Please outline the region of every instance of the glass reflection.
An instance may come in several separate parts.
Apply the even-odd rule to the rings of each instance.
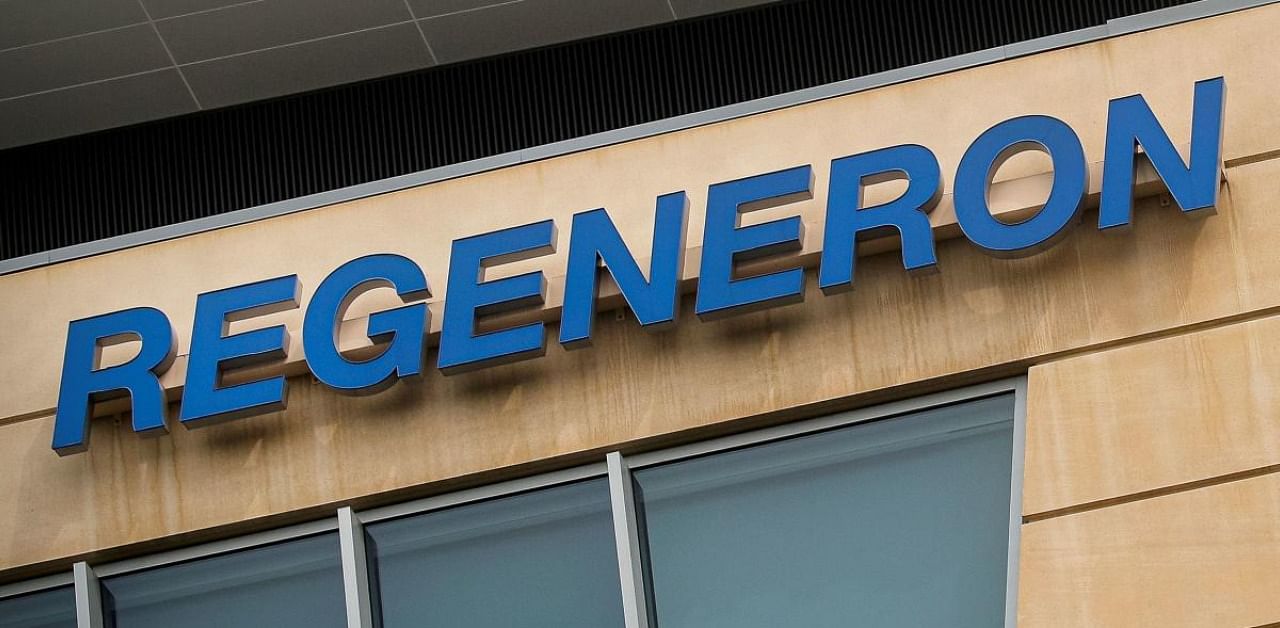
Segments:
[[[366,529],[375,563],[374,571],[380,595],[382,624],[388,628],[404,626],[435,628],[511,628],[515,627],[600,628],[623,625],[620,589],[607,482],[601,478],[369,525]]]
[[[73,587],[69,585],[18,596],[0,599],[0,628],[76,628],[76,615],[74,591]]]
[[[328,533],[102,579],[103,603],[108,625],[118,628],[166,628],[177,626],[188,628],[239,626],[269,626],[273,628],[342,628],[346,623],[339,543],[337,533]]]
[[[987,627],[1004,625],[1014,398],[1005,395],[641,470],[634,474],[642,496],[657,617],[662,628],[771,628],[783,625],[816,628],[938,626]]]

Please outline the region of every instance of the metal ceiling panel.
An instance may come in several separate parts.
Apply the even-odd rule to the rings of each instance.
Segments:
[[[145,24],[105,31],[86,36],[43,43],[0,52],[0,76],[5,77],[0,83],[0,99],[12,97],[169,67],[171,63],[160,41],[151,27]]]
[[[403,0],[266,0],[159,21],[155,25],[172,52],[177,63],[183,64],[338,35],[412,20]]]
[[[184,66],[183,70],[204,108],[220,107],[370,79],[429,67],[432,63],[418,30],[411,22],[292,45],[247,53]]]
[[[983,50],[1003,50],[1019,41],[1106,24],[1111,19],[1180,4],[1180,0],[1001,0],[995,1],[915,0],[893,3],[852,3],[841,0],[806,0],[772,5],[427,70],[290,97],[19,148],[0,151],[0,259],[19,256],[506,153]],[[139,120],[133,102],[162,97],[165,111],[184,109],[176,70],[142,75],[165,83],[143,98],[136,82],[108,81],[72,91],[84,98],[65,98],[56,90],[27,104],[27,97],[0,102],[0,142],[20,143],[54,129],[77,134],[98,115],[114,125]],[[277,68],[252,77],[266,88],[299,60],[277,59]],[[249,94],[228,91],[227,102]]]
[[[469,60],[669,22],[675,19],[666,0],[594,0],[588,3],[577,0],[522,0],[420,20],[419,23],[439,62],[450,63]]]
[[[145,14],[136,0],[4,0],[0,5],[0,50],[145,22]]]

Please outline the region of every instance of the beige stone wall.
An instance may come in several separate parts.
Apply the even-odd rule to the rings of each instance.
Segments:
[[[372,505],[594,460],[613,449],[634,451],[1010,375],[1030,373],[1019,609],[1022,625],[1257,626],[1280,620],[1280,427],[1280,360],[1269,351],[1280,339],[1280,115],[1280,82],[1274,80],[1280,7],[1265,7],[1053,52],[166,242],[0,277],[0,504],[0,581],[62,569],[76,559],[108,559],[315,517],[340,504]],[[656,335],[603,315],[593,348],[569,353],[553,345],[543,359],[445,378],[436,371],[375,396],[352,399],[295,376],[287,411],[193,431],[175,425],[168,437],[140,438],[120,416],[98,418],[89,452],[61,459],[48,446],[67,321],[138,304],[160,307],[174,322],[185,355],[196,293],[288,273],[299,273],[306,297],[328,270],[360,254],[396,251],[420,262],[436,290],[431,305],[438,319],[451,239],[549,217],[561,224],[559,255],[504,267],[502,273],[541,268],[552,278],[551,319],[572,213],[605,205],[634,249],[647,250],[655,196],[684,188],[691,196],[690,244],[699,244],[707,184],[805,163],[813,164],[818,183],[813,199],[760,216],[804,215],[808,262],[819,245],[829,160],[893,143],[924,143],[938,154],[947,191],[962,150],[982,129],[1016,114],[1043,113],[1063,118],[1079,132],[1090,162],[1101,160],[1107,99],[1139,92],[1146,96],[1176,142],[1188,140],[1193,81],[1226,76],[1226,186],[1218,216],[1188,221],[1157,194],[1141,200],[1132,232],[1100,235],[1094,213],[1055,249],[1023,260],[992,260],[961,239],[941,240],[939,274],[909,278],[892,252],[862,259],[854,292],[826,298],[811,285],[805,303],[713,323],[699,323],[686,308],[681,325]],[[1000,210],[1031,204],[1046,182],[1043,163],[1026,159],[1001,172]],[[388,302],[372,294],[358,303],[346,342],[356,344],[362,316]],[[954,232],[945,203],[932,218],[942,238]],[[298,327],[295,311],[251,322]],[[166,383],[180,384],[181,359]]]
[[[1030,370],[1019,613],[1025,626],[1264,626],[1280,620],[1280,485],[1280,354],[1280,316],[1263,312],[1257,318],[1040,364]]]

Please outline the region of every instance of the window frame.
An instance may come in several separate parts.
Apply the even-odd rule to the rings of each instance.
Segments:
[[[336,531],[339,537],[348,628],[373,628],[373,613],[364,525],[599,478],[608,480],[626,628],[651,628],[652,590],[643,566],[637,504],[631,472],[647,467],[754,446],[1004,394],[1014,395],[1006,585],[1005,627],[1016,627],[1026,415],[1027,381],[1026,374],[848,410],[830,410],[830,405],[820,404],[798,410],[806,414],[820,416],[657,449],[635,446],[630,454],[615,448],[602,455],[605,460],[388,505],[356,510],[349,505],[339,506],[334,514],[316,520],[156,553],[93,565],[83,561],[74,564],[72,571],[0,586],[0,599],[75,584],[78,628],[102,628],[104,620],[98,579],[180,563]]]
[[[0,600],[49,590],[73,584],[73,574],[69,571],[49,575],[37,578],[0,585]]]
[[[74,586],[76,582],[72,571],[67,571],[23,581],[0,585],[0,601],[21,596],[40,593],[68,586]],[[80,619],[81,607],[79,600],[80,591],[75,587],[73,591],[77,606],[73,609],[76,615],[78,626],[82,624]]]
[[[1024,477],[1027,377],[1023,375],[1015,377],[928,394],[799,421],[622,457],[626,470],[626,482],[630,483],[631,472],[646,468],[790,439],[870,422],[890,419],[945,406],[955,405],[990,397],[1012,394],[1014,398],[1007,551],[1005,613],[1005,628],[1016,628],[1017,621],[1018,582],[1022,517],[1022,501]],[[646,621],[635,628],[648,628],[650,622]]]

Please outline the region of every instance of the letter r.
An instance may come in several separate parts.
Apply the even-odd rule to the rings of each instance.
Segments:
[[[166,432],[164,392],[158,378],[171,365],[175,355],[176,341],[170,322],[162,311],[144,307],[124,310],[71,322],[69,326],[55,422],[52,447],[60,456],[84,451],[88,446],[90,409],[92,402],[128,393],[132,403],[132,423],[135,432]],[[140,339],[141,347],[137,355],[126,363],[105,368],[99,368],[102,347],[131,340]]]

